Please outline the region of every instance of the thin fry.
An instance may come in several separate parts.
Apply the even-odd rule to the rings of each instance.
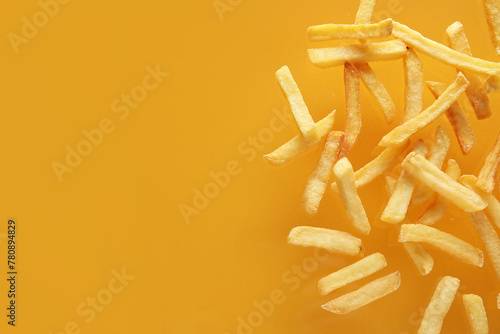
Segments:
[[[360,5],[357,12],[355,20],[356,25],[357,24],[368,24],[371,22],[376,2],[376,0],[360,0]]]
[[[450,308],[460,284],[460,280],[450,276],[446,276],[440,280],[426,309],[417,334],[440,334],[443,322],[443,321]]]
[[[406,52],[406,45],[400,40],[392,40],[388,41],[375,43],[358,44],[326,48],[314,48],[308,50],[308,57],[313,64],[319,67],[323,68],[341,65],[347,62],[355,63],[360,62],[384,61],[397,59],[403,57]]]
[[[465,175],[460,178],[460,182],[481,196],[488,204],[488,205],[484,211],[487,213],[495,225],[500,229],[500,202],[493,194],[485,192],[476,187],[477,179],[474,175]]]
[[[477,295],[471,294],[463,294],[462,298],[466,313],[471,333],[474,334],[489,334],[489,329],[486,311],[481,297]]]
[[[495,145],[486,158],[485,162],[479,174],[478,178],[477,187],[482,190],[489,193],[493,191],[495,184],[495,179],[500,163],[500,132]]]
[[[392,147],[399,146],[409,139],[409,137],[425,127],[436,119],[450,107],[465,90],[468,85],[468,82],[461,72],[459,73],[455,80],[437,100],[429,107],[416,116],[405,123],[397,127],[383,137],[379,145],[386,147]]]
[[[423,109],[423,83],[424,85],[423,68],[422,63],[412,48],[408,48],[406,54],[403,59],[404,72],[405,76],[405,103],[402,122],[403,124],[418,115]]]
[[[367,216],[361,201],[357,193],[355,184],[354,173],[352,166],[347,158],[342,158],[337,162],[333,168],[333,172],[334,176],[337,181],[339,189],[339,193],[347,215],[356,230],[364,234],[369,235],[371,228]]]
[[[455,257],[461,261],[475,266],[482,267],[484,262],[484,257],[483,252],[470,244],[450,234],[429,226],[418,224],[402,224],[398,241],[401,242],[420,242],[431,246],[441,250]]]
[[[341,158],[346,156],[350,151],[354,145],[360,132],[362,123],[361,119],[360,94],[360,75],[357,69],[351,63],[345,63],[344,68],[344,81],[345,87],[346,109],[346,122],[345,137],[340,154]]]
[[[500,240],[498,235],[486,216],[484,212],[477,212],[468,214],[473,224],[475,229],[479,236],[485,248],[487,254],[493,267],[495,273],[498,280],[500,281]]]
[[[496,0],[483,0],[483,5],[485,12],[486,20],[488,24],[490,35],[491,40],[497,54],[500,55],[500,3]]]
[[[378,23],[370,24],[327,24],[312,26],[308,27],[307,32],[308,39],[311,41],[321,41],[339,39],[362,39],[386,37],[391,35],[392,31],[392,19],[387,19]]]
[[[344,136],[345,135],[341,132],[332,131],[327,137],[322,153],[314,171],[309,178],[303,195],[302,204],[303,208],[309,215],[313,215],[317,213],[319,205],[327,187],[327,183],[330,178],[333,166],[337,160]]]
[[[399,271],[393,273],[373,281],[352,292],[346,294],[323,305],[322,308],[333,313],[340,314],[347,314],[383,297],[398,289],[401,283],[401,277]]]
[[[387,266],[387,262],[383,254],[379,253],[374,253],[356,262],[333,273],[319,280],[318,285],[319,290],[322,295],[326,295],[353,282],[369,276],[379,271]]]
[[[292,229],[289,234],[288,239],[289,244],[307,247],[318,247],[337,253],[354,256],[360,253],[362,249],[362,243],[361,239],[355,237],[345,232],[335,230],[305,226],[299,226]]]

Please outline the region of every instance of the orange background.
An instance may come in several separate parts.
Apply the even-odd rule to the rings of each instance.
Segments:
[[[5,37],[0,44],[2,88],[0,130],[2,156],[0,234],[7,232],[7,219],[15,218],[18,228],[18,315],[16,328],[6,325],[6,239],[0,240],[0,333],[237,333],[242,320],[248,324],[239,333],[414,333],[418,327],[420,318],[438,280],[446,274],[462,279],[460,293],[476,293],[484,298],[492,333],[500,331],[499,311],[494,307],[500,287],[487,260],[482,270],[463,264],[438,251],[430,251],[436,260],[433,272],[421,278],[398,243],[394,232],[378,219],[386,199],[381,179],[359,191],[373,226],[372,234],[364,240],[366,254],[379,251],[386,255],[389,268],[324,298],[316,289],[318,279],[356,260],[341,256],[330,256],[285,244],[290,228],[303,224],[353,232],[336,195],[327,191],[317,216],[308,218],[300,206],[304,185],[319,156],[319,146],[286,166],[275,168],[265,163],[261,157],[298,133],[294,125],[274,116],[289,109],[273,75],[283,65],[289,65],[315,121],[337,108],[336,130],[343,130],[345,117],[342,67],[320,70],[307,61],[305,29],[310,25],[325,23],[353,23],[359,1],[306,1],[222,0],[232,8],[219,16],[212,1],[69,1],[15,52],[8,38],[10,32],[21,35],[24,16],[31,21],[41,8],[37,1],[13,1],[0,12],[0,29]],[[389,16],[444,44],[446,27],[457,19],[464,24],[474,55],[498,61],[492,50],[481,1],[382,0],[377,3],[375,21]],[[349,315],[337,316],[322,310],[320,304],[395,270],[402,272],[402,286],[394,293]],[[466,159],[461,154],[448,122],[440,118],[453,142],[449,155],[459,162],[464,173],[477,173],[497,133],[500,119],[498,93],[490,96],[494,117],[479,123],[467,109],[477,136],[476,146]],[[362,88],[363,124],[361,136],[350,157],[355,170],[369,161],[379,139],[389,130],[374,99]],[[53,169],[54,161],[66,164],[67,147],[85,149],[85,131],[100,128],[104,119],[108,131],[74,169],[63,174],[61,183]],[[387,87],[400,113],[403,107],[403,83],[402,60],[373,64],[374,70]],[[453,209],[437,226],[483,248],[465,215]],[[150,68],[170,73],[136,107],[125,108],[122,94],[139,93]],[[451,82],[456,70],[422,55],[426,80]],[[457,298],[444,322],[443,333],[465,332],[466,322],[461,299]],[[194,194],[212,182],[213,173],[218,174],[223,188],[210,186],[213,197],[197,204],[200,209],[185,220],[181,214],[182,205],[192,206]],[[93,299],[107,302],[93,316],[87,303]],[[130,278],[123,284],[113,278],[123,269]],[[426,90],[425,106],[435,100]],[[412,218],[422,212],[423,206],[411,210]],[[229,168],[232,174],[227,179],[219,172]],[[263,316],[256,305],[267,306]],[[435,125],[422,133],[430,136]]]

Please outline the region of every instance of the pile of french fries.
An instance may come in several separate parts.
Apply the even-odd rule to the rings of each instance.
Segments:
[[[421,130],[432,126],[441,115],[445,114],[452,127],[463,155],[467,155],[473,148],[476,141],[474,131],[458,101],[460,95],[465,94],[478,119],[482,120],[492,116],[488,95],[500,88],[500,63],[493,62],[473,57],[462,24],[457,21],[447,28],[448,46],[429,39],[408,27],[389,18],[377,23],[371,23],[376,0],[361,0],[354,24],[327,24],[312,26],[306,30],[309,41],[356,39],[357,43],[345,46],[314,48],[308,50],[308,57],[313,64],[321,68],[343,65],[346,103],[346,125],[344,131],[334,131],[335,110],[318,122],[314,121],[287,65],[276,71],[276,77],[288,102],[299,129],[298,135],[264,157],[271,165],[280,166],[294,159],[325,139],[320,158],[307,182],[303,196],[302,207],[308,215],[315,215],[329,184],[333,192],[339,195],[347,216],[355,231],[364,236],[370,235],[371,226],[358,192],[359,188],[380,177],[385,177],[388,201],[379,219],[397,229],[398,239],[421,275],[427,275],[433,269],[434,261],[426,249],[430,247],[448,254],[462,262],[477,267],[483,267],[485,252],[500,282],[500,241],[497,231],[500,227],[500,201],[492,194],[499,177],[500,151],[500,133],[486,158],[478,175],[461,175],[460,165],[453,159],[446,159],[451,140],[442,126],[437,126],[431,145],[418,136]],[[375,61],[387,61],[403,58],[405,81],[405,105],[399,123],[378,142],[384,149],[377,157],[355,172],[348,157],[360,133],[362,122],[360,91],[361,80],[377,101],[388,125],[396,119],[396,109],[389,94],[368,63]],[[342,231],[306,226],[292,228],[288,238],[288,244],[323,248],[331,252],[352,256],[362,256],[360,260],[321,279],[318,284],[320,293],[325,296],[342,287],[378,272],[388,266],[384,254],[376,253],[364,256],[362,239]],[[356,290],[336,298],[321,307],[338,314],[346,314],[396,291],[401,284],[401,274],[397,271],[373,281]],[[439,281],[422,319],[418,333],[440,333],[444,318],[455,298],[460,282],[458,278],[447,276]],[[450,204],[467,213],[484,247],[484,251],[453,235],[432,226],[442,219]],[[488,333],[488,321],[482,297],[472,294],[464,294],[462,299],[471,333]],[[417,51],[457,69],[456,79],[449,84],[438,82],[424,81],[424,72]],[[500,1],[484,0],[484,7],[492,41],[496,51],[500,56]],[[407,215],[408,207],[427,201],[429,205],[417,221],[411,222]],[[423,97],[425,84],[437,100],[424,109]],[[397,178],[387,173],[394,165],[399,166]],[[497,303],[500,310],[500,293]],[[386,40],[373,42],[374,38]]]

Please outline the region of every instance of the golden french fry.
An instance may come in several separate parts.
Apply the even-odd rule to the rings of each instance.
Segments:
[[[414,134],[428,125],[436,119],[450,107],[465,90],[468,85],[468,82],[462,73],[459,73],[455,80],[437,100],[429,107],[416,116],[405,123],[397,127],[384,136],[379,144],[380,146],[389,147],[394,147],[399,146],[408,140],[410,136]]]
[[[488,205],[484,211],[488,214],[496,226],[500,229],[500,202],[493,194],[485,192],[480,189],[476,187],[477,179],[474,175],[465,175],[460,178],[461,183],[480,195],[488,204]]]
[[[485,12],[486,20],[488,24],[490,35],[491,40],[497,54],[500,55],[500,4],[498,0],[483,0],[483,5]]]
[[[466,155],[468,154],[474,145],[476,140],[474,132],[470,124],[467,119],[465,114],[457,102],[456,102],[446,111],[446,115],[449,121],[453,128],[463,154]],[[446,84],[443,83],[427,81],[426,83],[431,92],[436,99],[446,90]]]
[[[427,186],[466,212],[474,212],[482,210],[488,205],[480,196],[451,178],[430,162],[420,155],[411,152],[402,163],[402,167],[410,174]]]
[[[466,313],[471,333],[474,334],[489,334],[489,329],[486,311],[481,297],[477,295],[471,294],[463,294],[462,298]]]
[[[500,132],[495,145],[486,158],[485,162],[479,174],[478,178],[477,187],[482,190],[489,193],[493,191],[495,184],[495,178],[499,168],[500,162]]]
[[[361,239],[355,237],[348,233],[340,231],[322,228],[319,228],[307,226],[299,226],[292,229],[290,232],[287,240],[289,244],[307,247],[319,247],[328,250],[332,252],[354,256],[359,254],[362,249],[362,243]]]
[[[390,36],[392,32],[392,19],[387,19],[378,23],[372,24],[326,24],[308,27],[307,32],[308,39],[311,41],[321,41],[337,39],[363,39],[385,37]]]
[[[405,151],[408,145],[403,146],[395,148],[389,148],[385,149],[382,153],[359,170],[355,172],[354,176],[355,178],[356,188],[359,188],[373,181],[377,177],[383,174],[387,170],[389,169],[399,155]],[[335,181],[332,185],[332,189],[337,192],[337,184]]]
[[[301,154],[307,151],[309,147],[305,142],[301,135],[299,134],[278,148],[274,151],[268,154],[264,155],[264,159],[270,164],[274,166],[279,166],[284,164],[292,160]],[[335,109],[327,116],[316,123],[317,130],[320,137],[323,137],[329,133],[333,127],[335,118]]]
[[[293,116],[294,116],[300,132],[306,144],[310,146],[314,144],[320,140],[315,124],[303,99],[302,95],[287,66],[284,66],[276,72],[276,77],[285,96],[289,102]]]
[[[424,82],[423,73],[423,67],[421,62],[414,50],[409,47],[403,60],[405,79],[405,103],[402,122],[403,124],[418,115],[423,109],[423,86]]]
[[[500,64],[469,56],[454,50],[440,43],[434,41],[423,36],[418,32],[398,22],[393,21],[393,30],[392,35],[396,38],[403,40],[406,44],[414,49],[422,52],[444,63],[451,65],[460,69],[482,74],[491,75],[496,75],[500,74]]]
[[[367,88],[374,97],[383,110],[386,120],[387,124],[390,124],[393,120],[395,116],[395,107],[393,102],[389,94],[380,80],[375,74],[371,68],[368,63],[358,63],[354,64],[361,76],[361,78]]]
[[[322,68],[341,65],[347,62],[355,63],[360,62],[384,61],[397,59],[403,57],[406,52],[406,46],[401,40],[391,40],[389,41],[374,43],[358,44],[326,48],[314,48],[308,50],[308,56],[311,62],[315,65]]]
[[[461,261],[475,266],[482,267],[484,262],[484,257],[483,252],[470,244],[450,234],[429,226],[418,224],[403,224],[401,227],[398,242],[420,242],[431,246],[441,250],[455,257]]]
[[[352,292],[348,293],[329,302],[323,305],[322,308],[333,313],[340,314],[347,314],[383,297],[396,290],[399,288],[401,281],[401,277],[399,271],[393,273],[373,281]]]
[[[360,260],[329,275],[319,280],[318,285],[319,290],[322,295],[326,295],[353,282],[369,276],[379,271],[387,266],[387,262],[383,254],[379,253],[374,253]]]
[[[391,197],[396,187],[398,179],[392,176],[388,175],[386,176],[385,177],[385,191],[389,198]]]
[[[333,173],[339,188],[339,193],[347,215],[356,230],[357,230],[361,233],[368,235],[370,233],[371,227],[361,201],[357,193],[355,183],[354,173],[352,166],[347,158],[342,158],[333,166]]]
[[[483,119],[491,116],[491,111],[489,105],[489,100],[483,88],[483,81],[477,73],[466,71],[462,71],[470,83],[470,85],[465,92],[475,112],[478,119]],[[446,30],[448,38],[448,45],[453,49],[469,56],[473,56],[472,55],[468,41],[464,31],[463,25],[457,21],[449,26]]]
[[[442,219],[448,207],[449,203],[446,198],[440,195],[436,194],[433,200],[428,207],[421,217],[416,221],[421,224],[428,225],[434,224]],[[455,160],[449,158],[447,167],[445,173],[454,180],[457,181],[460,176],[461,172],[459,166]]]
[[[415,187],[415,183],[416,181],[413,176],[409,175],[406,171],[402,170],[399,177],[396,187],[390,199],[381,216],[382,221],[392,224],[400,223],[405,218]],[[416,142],[412,152],[425,156],[427,155],[427,147],[423,140],[420,140]]]
[[[498,235],[486,216],[484,212],[477,212],[468,214],[473,224],[475,229],[479,236],[485,248],[487,254],[489,258],[494,270],[499,281],[500,279],[500,240]]]
[[[376,2],[376,0],[361,0],[360,3],[356,16],[355,21],[356,24],[368,24],[371,22]]]
[[[322,153],[314,171],[309,178],[303,195],[302,204],[303,208],[308,214],[313,215],[317,213],[319,205],[327,187],[327,183],[330,178],[333,166],[337,160],[344,136],[344,133],[340,132],[332,131],[327,137]]]
[[[361,119],[360,94],[360,76],[358,71],[351,63],[345,63],[344,68],[345,97],[346,99],[346,120],[345,137],[340,154],[340,158],[344,157],[347,155],[354,145],[360,132],[362,123]]]
[[[455,298],[455,296],[460,284],[460,280],[450,276],[445,276],[440,280],[426,309],[417,334],[440,334],[443,322],[443,321],[451,306]]]

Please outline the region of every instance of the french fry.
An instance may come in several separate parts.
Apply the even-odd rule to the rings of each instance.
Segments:
[[[484,257],[483,252],[470,244],[450,234],[429,226],[418,224],[403,224],[401,227],[398,242],[420,242],[432,246],[455,257],[464,263],[471,264],[475,266],[482,267],[484,262]]]
[[[378,23],[370,24],[326,24],[307,27],[307,36],[310,41],[320,41],[340,39],[364,39],[386,37],[391,35],[392,31],[392,19],[387,19]]]
[[[320,140],[315,124],[303,99],[302,95],[287,66],[284,66],[276,72],[276,77],[285,96],[289,102],[292,112],[305,143],[309,146],[313,145]]]
[[[463,294],[462,298],[466,313],[471,333],[474,334],[489,334],[489,329],[486,311],[481,297],[477,295],[471,294]]]
[[[483,5],[485,12],[486,20],[488,24],[490,35],[491,40],[497,54],[500,55],[500,3],[496,0],[483,0]]]
[[[351,63],[345,63],[344,68],[344,81],[345,87],[346,109],[346,122],[345,137],[340,154],[340,158],[345,157],[350,151],[354,145],[360,132],[362,123],[361,119],[360,94],[360,75],[357,69]]]
[[[450,276],[446,276],[440,280],[426,309],[417,334],[440,334],[443,322],[443,321],[451,306],[455,298],[455,296],[460,284],[460,280]]]
[[[465,90],[469,83],[468,82],[462,73],[459,73],[455,80],[437,100],[429,107],[416,116],[405,123],[397,127],[384,136],[379,144],[380,146],[389,147],[395,147],[400,146],[409,139],[409,137],[425,127],[435,120],[451,106]]]
[[[405,159],[402,164],[402,166],[406,171],[428,187],[436,192],[466,212],[474,212],[482,210],[487,206],[487,203],[477,194],[455,181],[423,157],[412,152]]]
[[[473,224],[475,229],[479,236],[485,248],[487,254],[493,267],[495,273],[498,280],[500,281],[500,240],[498,235],[486,216],[484,212],[477,212],[468,214]]]
[[[495,225],[500,229],[500,202],[493,194],[485,192],[476,187],[477,179],[474,175],[465,175],[460,178],[460,181],[463,185],[468,187],[475,192],[481,196],[488,204],[488,205],[484,211],[487,213]]]
[[[408,47],[406,55],[403,58],[404,71],[405,77],[405,102],[402,123],[406,122],[418,115],[423,109],[423,86],[424,82],[423,73],[423,67],[421,62],[414,50]]]
[[[389,169],[399,155],[405,151],[408,145],[403,146],[395,148],[389,148],[385,149],[382,153],[363,167],[355,172],[354,176],[355,180],[356,188],[359,188],[369,183]],[[336,182],[332,183],[332,190],[337,191],[337,183]]]
[[[477,187],[482,190],[489,193],[493,191],[495,184],[495,178],[498,171],[499,166],[500,162],[500,132],[495,145],[486,158],[485,162],[479,174],[478,178]]]
[[[280,166],[292,160],[309,149],[309,146],[305,142],[301,135],[299,134],[278,148],[274,151],[268,154],[264,155],[264,159],[270,164],[274,166]],[[329,133],[333,127],[335,118],[335,110],[315,124],[317,129],[319,137],[323,137]]]
[[[362,81],[381,107],[384,113],[387,124],[390,124],[393,120],[395,116],[395,107],[393,102],[389,94],[380,80],[375,74],[371,68],[368,63],[358,63],[354,64],[361,76]]]
[[[414,49],[419,51],[442,62],[461,69],[481,74],[490,75],[498,75],[500,72],[500,64],[469,56],[460,52],[454,50],[440,43],[434,41],[423,36],[418,32],[398,22],[393,21],[393,30],[392,35],[396,38],[403,40],[406,44]]]
[[[361,239],[355,237],[345,232],[335,230],[305,226],[299,226],[292,229],[290,232],[287,240],[289,244],[307,247],[316,247],[325,249],[332,252],[354,256],[359,254],[362,249],[362,243]]]
[[[441,220],[443,217],[449,205],[447,199],[440,195],[436,194],[433,200],[430,204],[426,210],[418,220],[417,223],[428,225],[432,225]],[[460,176],[461,171],[458,165],[455,160],[449,158],[447,167],[445,173],[454,180],[457,181]]]
[[[327,183],[330,178],[333,166],[337,160],[344,136],[345,135],[341,132],[332,131],[327,137],[322,153],[314,171],[309,178],[303,195],[302,204],[303,208],[309,215],[313,215],[317,213],[319,205],[327,187]]]
[[[382,221],[392,224],[400,223],[405,218],[415,187],[415,183],[416,181],[413,176],[409,175],[406,171],[402,170],[399,177],[396,187],[390,199],[381,216]],[[421,140],[416,142],[412,152],[425,156],[427,155],[427,145]]]
[[[333,168],[333,173],[339,188],[339,193],[347,215],[356,230],[366,235],[370,234],[371,227],[361,201],[357,193],[355,184],[354,173],[352,166],[347,158],[342,158],[337,162]]]
[[[491,111],[489,105],[489,100],[483,88],[483,81],[477,73],[466,71],[462,71],[470,83],[470,85],[465,92],[475,112],[478,119],[483,119],[491,116]],[[472,55],[468,41],[464,31],[463,25],[457,21],[449,26],[446,30],[448,41],[448,45],[453,49],[469,56],[473,56]]]
[[[499,295],[497,297],[497,309],[499,309],[500,311],[500,292]]]
[[[361,307],[371,303],[391,293],[398,289],[401,283],[401,277],[399,271],[393,273],[373,281],[352,292],[348,293],[329,302],[323,305],[322,308],[336,314],[346,314],[358,309]]]
[[[318,67],[323,68],[341,65],[347,62],[355,63],[360,62],[387,61],[397,59],[403,57],[406,52],[406,46],[401,40],[391,40],[389,41],[374,43],[358,44],[326,48],[314,48],[308,50],[308,56],[311,62]]]
[[[476,140],[474,132],[470,124],[467,119],[465,114],[457,102],[456,102],[451,105],[449,109],[445,112],[448,119],[453,128],[462,152],[465,156],[468,154],[474,145]],[[427,81],[426,83],[431,92],[436,99],[446,90],[446,84],[443,83]]]
[[[356,16],[355,21],[356,24],[368,24],[371,22],[376,2],[376,0],[361,0],[360,3]]]
[[[318,285],[319,290],[322,295],[326,295],[353,282],[369,276],[379,271],[387,266],[387,262],[383,254],[379,253],[374,253],[356,262],[333,273],[319,280]]]

